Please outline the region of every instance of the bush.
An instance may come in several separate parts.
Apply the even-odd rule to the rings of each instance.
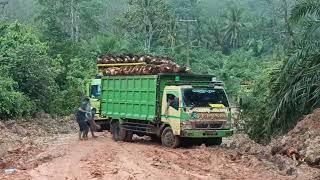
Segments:
[[[242,97],[243,101],[242,107],[244,111],[244,115],[246,124],[245,127],[246,131],[252,139],[259,141],[263,141],[268,140],[271,136],[267,128],[269,119],[276,104],[272,103],[272,97],[271,88],[273,83],[272,80],[274,76],[274,72],[280,65],[282,61],[273,60],[272,61],[263,65],[263,69],[253,82],[250,88],[250,92],[243,92],[240,96]]]
[[[17,82],[16,84],[12,79],[0,77],[0,119],[5,119],[12,118],[16,117],[29,116],[35,112],[35,107],[34,105],[27,96],[22,93],[16,91],[15,86],[17,86]]]
[[[49,103],[54,99],[54,94],[58,89],[54,79],[57,75],[53,65],[53,60],[48,56],[47,51],[48,48],[44,42],[43,44],[32,30],[18,23],[14,23],[9,25],[3,25],[0,29],[0,62],[1,66],[0,71],[1,75],[8,78],[2,80],[1,88],[5,90],[1,92],[3,100],[1,101],[2,107],[0,113],[5,117],[13,117],[31,114],[35,110],[48,112]]]

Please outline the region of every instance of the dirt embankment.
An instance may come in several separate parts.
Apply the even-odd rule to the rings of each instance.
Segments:
[[[76,125],[74,122],[73,118],[54,119],[42,114],[37,118],[29,120],[26,119],[14,120],[0,122],[0,169],[12,168],[23,169],[29,169],[37,166],[40,161],[47,161],[49,157],[39,157],[39,162],[33,159],[34,156],[40,152],[45,151],[49,144],[53,141],[58,137],[67,134],[72,133],[76,131]]]
[[[305,117],[304,120],[300,121],[293,130],[290,131],[287,135],[274,140],[272,143],[273,147],[272,152],[274,154],[283,154],[295,158],[297,161],[304,162],[313,167],[320,168],[320,108],[311,114]]]
[[[234,136],[231,141],[229,147],[236,150],[242,154],[247,154],[254,155],[259,158],[266,162],[264,163],[271,167],[276,168],[280,171],[285,172],[286,174],[298,177],[312,177],[309,179],[320,179],[320,112],[320,108],[311,114],[306,116],[303,120],[298,123],[295,128],[290,131],[284,136],[279,137],[273,139],[269,145],[265,146],[256,143],[248,138],[248,136],[243,134],[239,134]]]

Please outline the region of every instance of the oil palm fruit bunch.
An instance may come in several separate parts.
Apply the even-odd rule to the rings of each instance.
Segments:
[[[154,56],[148,55],[134,55],[130,54],[122,55],[112,55],[108,54],[99,57],[97,61],[98,66],[101,74],[106,75],[152,75],[162,73],[191,73],[190,69],[186,67],[181,67],[171,59],[167,57]]]

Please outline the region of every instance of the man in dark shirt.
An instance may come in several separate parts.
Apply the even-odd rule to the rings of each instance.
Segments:
[[[88,139],[87,135],[89,130],[89,126],[88,117],[89,115],[91,119],[91,115],[88,114],[91,114],[90,109],[90,99],[87,97],[85,97],[76,115],[76,119],[79,125],[80,130],[79,133],[79,140],[86,140]]]

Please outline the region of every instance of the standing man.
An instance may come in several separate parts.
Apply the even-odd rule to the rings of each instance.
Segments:
[[[98,137],[94,135],[94,132],[96,128],[96,125],[94,121],[94,115],[92,111],[91,110],[91,106],[90,99],[89,97],[85,97],[81,105],[81,106],[80,110],[81,108],[86,114],[86,118],[85,122],[86,122],[90,130],[91,134],[93,138],[94,138]],[[88,132],[87,130],[85,136],[87,140],[88,137]]]
[[[87,140],[87,136],[89,128],[89,126],[87,120],[87,115],[88,113],[87,108],[88,98],[85,98],[81,105],[76,114],[76,118],[77,122],[79,125],[79,140]]]

